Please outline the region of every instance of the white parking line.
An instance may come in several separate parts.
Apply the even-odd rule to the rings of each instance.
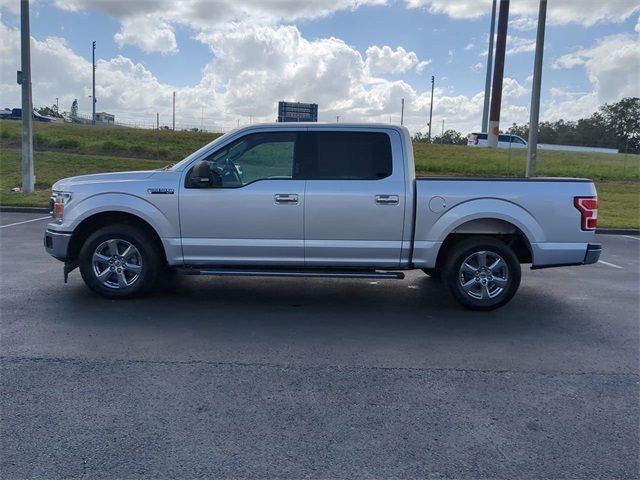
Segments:
[[[639,240],[640,242],[640,238],[638,237],[631,236],[627,235],[623,235],[624,237],[636,240]]]
[[[46,219],[51,219],[51,216],[45,216],[47,217],[42,217],[34,219],[9,224],[0,226],[0,229],[6,228],[8,227],[15,226],[28,223],[39,221]]]
[[[617,269],[623,269],[623,267],[611,263],[604,261],[600,260],[597,262]]]

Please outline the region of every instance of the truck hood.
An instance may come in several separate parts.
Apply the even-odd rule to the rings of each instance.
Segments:
[[[136,171],[124,172],[106,173],[86,175],[79,176],[62,179],[57,182],[52,186],[52,190],[61,191],[69,191],[75,186],[99,183],[108,183],[133,182],[145,180],[159,171],[153,170],[149,170],[147,171]]]

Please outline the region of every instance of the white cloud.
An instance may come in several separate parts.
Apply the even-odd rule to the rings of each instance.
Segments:
[[[367,49],[365,53],[366,57],[365,66],[368,72],[374,76],[390,74],[398,74],[403,73],[415,67],[418,72],[421,72],[429,65],[430,61],[420,61],[414,52],[408,52],[402,47],[398,47],[394,50],[388,46],[379,47],[373,46]]]
[[[254,121],[274,121],[278,99],[316,102],[320,105],[320,121],[333,121],[338,114],[342,121],[388,122],[390,117],[398,122],[401,98],[405,99],[405,123],[412,131],[425,130],[429,112],[430,88],[426,85],[420,92],[401,80],[392,81],[372,75],[362,55],[343,41],[335,38],[308,41],[295,26],[262,26],[230,25],[225,29],[200,34],[199,39],[211,47],[213,58],[204,70],[200,81],[195,85],[179,88],[160,82],[147,67],[122,56],[97,61],[97,109],[116,114],[116,120],[150,125],[155,119],[155,113],[160,112],[161,123],[167,124],[171,116],[172,91],[177,91],[177,124],[199,126],[201,113],[205,109],[205,127],[231,128],[239,118],[246,124],[250,115]],[[43,40],[32,39],[33,89],[35,106],[50,105],[59,97],[61,109],[69,110],[72,100],[78,98],[81,114],[90,112],[91,64],[75,52],[61,38],[48,38]],[[472,96],[452,95],[437,87],[434,98],[434,124],[445,118],[448,126],[466,133],[478,127],[482,106],[482,93]],[[7,107],[19,106],[21,89],[15,84],[15,71],[19,62],[19,31],[0,24],[0,96]],[[514,80],[505,78],[503,122],[526,120],[526,108],[513,105],[525,89]],[[392,53],[402,52],[398,47]],[[413,62],[416,69],[421,64]]]
[[[639,33],[640,33],[640,16],[639,16],[635,27],[635,31]]]
[[[532,52],[535,51],[536,39],[531,39],[515,36],[507,35],[507,46],[506,55],[512,55],[522,53]]]
[[[533,30],[537,28],[537,17],[532,17],[522,16],[509,21],[509,27],[515,28],[517,30],[524,31],[528,31]]]
[[[470,69],[475,72],[479,72],[483,70],[485,65],[479,62],[471,66]]]
[[[580,66],[584,66],[589,79],[602,102],[614,101],[626,96],[640,96],[640,42],[637,36],[630,34],[620,34],[605,37],[598,42],[596,46],[561,56],[553,64],[554,68],[565,69]]]
[[[0,10],[5,9],[6,9],[10,12],[15,15],[18,15],[20,12],[20,2],[16,0],[0,0]]]
[[[560,69],[568,69],[578,67],[584,67],[592,87],[592,92],[572,99],[551,105],[547,114],[551,118],[577,118],[588,116],[604,103],[617,101],[624,97],[633,96],[640,96],[640,42],[635,34],[620,34],[603,37],[594,47],[581,50],[561,56],[554,61],[553,68]]]
[[[475,49],[476,47],[476,46],[473,42],[469,42],[464,48],[465,51],[470,51]]]
[[[640,10],[640,6],[636,0],[619,0],[613,1],[591,0],[555,0],[548,3],[547,17],[550,24],[559,24],[578,23],[586,26],[590,26],[598,23],[618,23],[628,19],[631,15]],[[457,19],[474,19],[491,13],[491,0],[404,0],[409,8],[427,8],[431,13],[444,14]],[[510,3],[510,17],[530,17],[537,18],[539,0],[519,0]],[[532,20],[517,20],[519,27],[529,27]]]
[[[130,17],[123,19],[120,32],[115,34],[114,39],[118,46],[132,45],[137,46],[146,53],[157,52],[164,54],[174,53],[178,53],[177,43],[174,31],[170,24],[155,16],[151,15],[141,15],[143,16]]]
[[[55,5],[63,10],[76,11],[97,9],[119,20],[121,24],[121,30],[114,38],[119,45],[134,45],[146,52],[174,53],[177,49],[174,32],[174,25],[185,25],[198,31],[224,27],[230,24],[239,22],[249,24],[273,25],[284,22],[325,17],[341,10],[354,10],[364,5],[384,5],[387,0],[316,0],[312,1],[284,0],[261,1],[257,0],[180,0],[55,0]]]

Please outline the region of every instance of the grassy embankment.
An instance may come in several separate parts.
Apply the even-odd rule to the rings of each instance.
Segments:
[[[61,178],[89,173],[160,168],[168,163],[176,162],[218,135],[194,132],[178,132],[36,123],[34,137],[36,173],[36,194],[28,195],[10,192],[11,187],[20,186],[20,122],[0,121],[0,205],[46,206],[52,183]],[[585,177],[596,180],[600,201],[600,227],[640,227],[640,157],[633,155],[618,155],[539,151],[538,174],[542,176]],[[457,146],[416,144],[414,150],[418,175],[487,176],[520,176],[524,174],[526,151],[475,149]]]

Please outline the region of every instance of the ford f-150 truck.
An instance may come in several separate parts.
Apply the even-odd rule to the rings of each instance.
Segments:
[[[411,139],[407,128],[390,125],[354,124],[279,124],[252,125],[223,135],[176,164],[161,170],[87,175],[59,180],[53,187],[51,206],[53,221],[47,225],[44,241],[47,252],[64,263],[65,282],[69,272],[78,266],[85,283],[96,293],[111,298],[131,297],[150,291],[158,277],[172,270],[183,274],[403,279],[403,271],[418,269],[442,282],[464,307],[488,311],[508,303],[520,285],[522,263],[538,268],[596,263],[602,248],[593,242],[597,219],[597,199],[594,184],[586,179],[547,178],[525,179],[416,178]]]

